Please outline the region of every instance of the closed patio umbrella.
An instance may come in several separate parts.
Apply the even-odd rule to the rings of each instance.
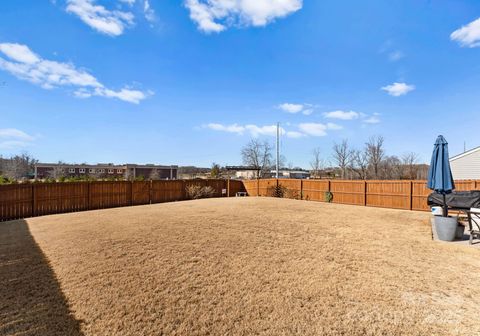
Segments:
[[[448,211],[446,203],[446,194],[452,192],[455,188],[454,182],[450,167],[448,149],[448,143],[442,135],[439,135],[435,143],[428,175],[427,187],[443,195],[443,216],[448,217]]]

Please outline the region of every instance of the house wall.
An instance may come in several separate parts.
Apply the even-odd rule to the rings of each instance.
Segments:
[[[478,151],[471,152],[457,158],[450,159],[450,164],[454,180],[459,180],[480,179],[480,150],[476,150]]]

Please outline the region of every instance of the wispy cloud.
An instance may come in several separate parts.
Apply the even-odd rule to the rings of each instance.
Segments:
[[[240,135],[248,134],[253,137],[264,136],[276,136],[277,129],[277,125],[268,125],[262,126],[251,124],[243,125],[235,124],[225,125],[217,123],[210,123],[202,126],[202,127],[216,131],[218,131]],[[282,136],[284,135],[290,138],[299,138],[305,135],[304,134],[296,131],[286,130],[280,126],[279,131]]]
[[[397,97],[408,94],[410,92],[414,90],[415,90],[415,86],[404,83],[398,83],[396,82],[392,84],[383,87],[380,89],[386,91],[389,95]]]
[[[134,14],[128,11],[114,10],[108,9],[101,5],[98,5],[95,0],[67,0],[67,4],[66,11],[79,17],[82,21],[93,29],[101,33],[111,36],[117,36],[122,34],[126,28],[133,25],[134,21]],[[121,2],[124,2],[133,5],[134,1],[124,0]]]
[[[303,134],[318,137],[322,137],[327,135],[327,131],[330,130],[339,130],[343,128],[342,126],[332,123],[322,124],[324,123],[301,123],[298,127],[299,129]]]
[[[338,110],[324,113],[325,118],[333,119],[346,120],[352,120],[360,118],[361,114],[357,112],[353,111],[349,111]]]
[[[393,62],[399,61],[401,59],[405,57],[404,53],[398,50],[397,50],[389,53],[388,56],[389,60]]]
[[[144,0],[144,5],[143,7],[145,19],[149,22],[152,23],[156,20],[155,13],[155,12],[151,6],[149,0]]]
[[[197,25],[199,30],[208,33],[225,31],[229,26],[235,25],[246,26],[264,26],[278,18],[287,16],[301,9],[303,5],[303,0],[239,0],[235,1],[229,0],[186,0],[185,5],[190,12],[190,17]]]
[[[43,59],[32,51],[28,46],[14,43],[0,43],[0,52],[4,54],[9,60],[0,57],[0,68],[10,73],[19,79],[27,81],[40,86],[45,89],[51,89],[61,87],[69,87],[74,89],[74,95],[78,97],[85,98],[92,96],[98,96],[110,98],[116,98],[128,102],[137,104],[142,100],[153,94],[153,92],[144,92],[125,87],[120,90],[116,91],[106,87],[93,76],[84,70],[76,68],[73,64],[53,61]]]
[[[305,115],[309,115],[313,113],[314,109],[314,105],[310,104],[300,104],[288,103],[284,103],[277,106],[277,107],[285,112],[293,114],[301,113]]]
[[[450,36],[451,40],[458,42],[462,47],[469,47],[471,48],[480,46],[480,18],[479,18],[453,32]]]
[[[130,5],[128,6],[132,6],[134,5],[136,0],[118,0],[121,2]]]
[[[0,130],[0,149],[13,149],[26,147],[31,144],[35,139],[35,137],[26,133],[23,131],[13,128],[5,128]]]
[[[302,123],[295,126],[288,123],[286,123],[287,129],[280,127],[279,130],[281,135],[294,139],[309,136],[326,136],[328,130],[334,131],[343,129],[343,127],[334,123]],[[240,125],[236,123],[228,125],[217,123],[210,123],[202,126],[202,128],[239,135],[249,134],[254,137],[261,136],[276,136],[277,130],[277,125],[270,125],[260,126],[252,124]]]
[[[370,116],[364,119],[362,122],[366,124],[377,124],[381,122],[381,121],[378,115],[372,115],[374,116]]]
[[[246,127],[235,124],[229,125],[224,125],[216,123],[210,123],[204,126],[204,127],[217,131],[221,131],[231,133],[235,133],[241,135],[245,132],[245,128]]]

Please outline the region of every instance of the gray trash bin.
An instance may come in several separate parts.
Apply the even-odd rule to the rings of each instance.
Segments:
[[[450,217],[434,216],[433,221],[434,232],[434,236],[443,241],[454,241],[456,233],[458,224],[457,217]]]

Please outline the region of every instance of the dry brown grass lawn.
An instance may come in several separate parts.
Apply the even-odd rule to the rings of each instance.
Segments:
[[[0,223],[0,335],[23,335],[480,335],[480,330],[480,250],[431,242],[428,215],[424,213],[265,198],[233,198],[193,201],[49,216],[20,221]]]

